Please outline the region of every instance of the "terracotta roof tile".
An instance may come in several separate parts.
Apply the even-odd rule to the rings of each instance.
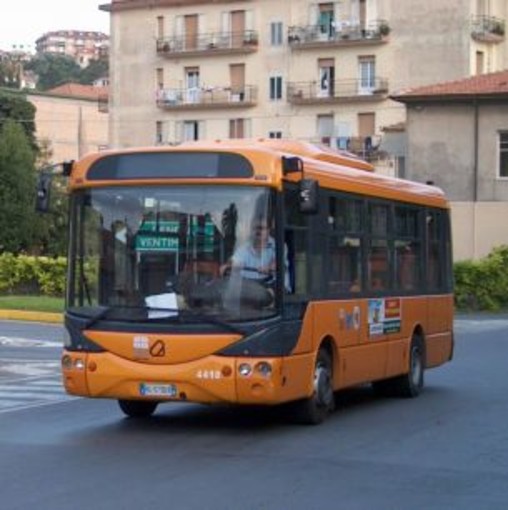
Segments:
[[[426,97],[430,98],[434,97],[443,96],[453,97],[453,96],[502,95],[508,94],[508,70],[498,72],[480,75],[460,80],[446,82],[409,89],[395,94],[391,97],[403,101],[406,99],[410,100],[413,97]]]
[[[48,94],[69,97],[91,99],[98,99],[108,96],[108,87],[97,87],[90,85],[85,85],[69,82],[47,91]]]

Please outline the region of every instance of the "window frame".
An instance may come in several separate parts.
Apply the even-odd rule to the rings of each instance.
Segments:
[[[269,101],[281,101],[283,98],[283,77],[281,73],[275,73],[269,76]]]
[[[283,46],[284,42],[284,25],[282,21],[271,21],[270,24],[270,37],[269,42],[271,47],[278,47]]]
[[[498,162],[497,167],[497,178],[500,180],[508,180],[508,130],[501,130],[498,132],[497,147],[497,158]],[[504,167],[505,176],[502,172]],[[505,140],[502,138],[505,137]]]

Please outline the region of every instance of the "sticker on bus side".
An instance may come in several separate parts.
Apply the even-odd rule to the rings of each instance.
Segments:
[[[353,330],[358,331],[360,327],[360,306],[355,306],[352,312],[348,313],[345,309],[340,309],[339,314],[339,328],[341,331],[348,330]]]
[[[368,303],[368,314],[369,336],[376,336],[397,333],[401,331],[401,300],[398,298],[389,298],[385,299],[370,299]]]

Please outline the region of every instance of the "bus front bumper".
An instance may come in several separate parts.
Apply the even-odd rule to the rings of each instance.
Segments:
[[[136,400],[175,401],[184,401],[202,403],[222,403],[272,405],[303,397],[312,392],[310,378],[302,377],[302,368],[308,364],[308,360],[301,358],[245,358],[225,357],[212,355],[190,362],[174,365],[158,365],[128,360],[108,352],[94,353],[77,352],[64,350],[62,357],[62,372],[65,389],[69,394],[87,397]]]

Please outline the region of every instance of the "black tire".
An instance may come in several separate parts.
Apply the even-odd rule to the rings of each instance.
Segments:
[[[425,355],[425,351],[423,339],[417,335],[413,335],[410,346],[409,361],[409,368],[408,373],[398,377],[393,380],[393,386],[395,393],[399,396],[407,398],[413,398],[418,396],[423,389],[424,385]]]
[[[305,399],[298,401],[293,404],[294,416],[298,423],[314,425],[322,423],[326,418],[335,408],[335,401],[333,387],[333,368],[332,359],[328,351],[324,348],[320,348],[316,360],[313,378],[314,390],[312,395]]]
[[[134,418],[145,418],[151,416],[154,412],[158,406],[158,402],[150,401],[128,400],[117,400],[120,408],[126,416]]]

